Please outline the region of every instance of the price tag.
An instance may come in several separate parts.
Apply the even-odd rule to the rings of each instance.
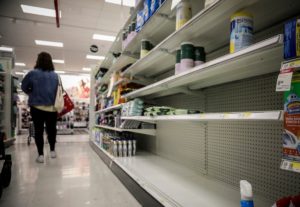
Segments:
[[[300,162],[292,161],[283,159],[281,165],[280,169],[281,167],[281,169],[291,171],[300,173]]]
[[[291,162],[287,160],[284,160],[283,158],[281,165],[281,167],[280,168],[284,170],[291,170],[292,169],[291,166]]]
[[[294,162],[293,161],[292,166],[293,171],[298,172],[300,172],[300,163],[298,162]]]
[[[291,83],[293,74],[293,72],[289,72],[287,73],[283,73],[279,74],[277,81],[276,87],[276,91],[289,91],[291,87]]]
[[[243,118],[249,118],[253,115],[252,114],[251,112],[246,112],[244,113],[243,114]]]
[[[205,119],[206,118],[205,114],[200,114],[200,118]]]
[[[228,119],[229,117],[229,113],[224,113],[223,117],[224,119]]]

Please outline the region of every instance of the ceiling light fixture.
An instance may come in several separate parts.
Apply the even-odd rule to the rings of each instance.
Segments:
[[[115,4],[126,6],[131,7],[135,7],[135,5],[136,5],[134,0],[105,0],[105,2]]]
[[[1,46],[0,49],[0,51],[12,52],[13,50],[13,48],[9,47]]]
[[[25,63],[17,62],[14,64],[17,66],[25,67],[27,65]]]
[[[63,43],[61,42],[46,41],[42,40],[35,40],[36,45],[50,46],[55,47],[63,47]]]
[[[122,1],[120,0],[105,0],[105,2],[110,3],[122,5],[121,4]]]
[[[86,57],[87,59],[98,60],[102,60],[106,58],[103,56],[87,55]]]
[[[15,72],[16,75],[25,75],[25,73],[23,72]]]
[[[54,59],[51,61],[54,63],[64,64],[66,62],[64,60]]]
[[[123,6],[134,7],[135,7],[136,4],[135,1],[131,0],[123,0]]]
[[[50,9],[46,8],[38,7],[26,5],[21,4],[22,11],[25,13],[33,14],[36,15],[40,15],[50,17],[56,17],[56,13],[54,9]],[[59,13],[60,18],[62,17],[61,12],[60,10]]]
[[[98,34],[94,34],[93,37],[93,39],[98,40],[109,41],[113,42],[116,38],[115,36],[105,35]]]
[[[85,67],[81,69],[84,71],[91,71],[91,68]]]
[[[59,74],[63,74],[67,72],[63,71],[58,71],[60,70],[56,71],[55,72]]]

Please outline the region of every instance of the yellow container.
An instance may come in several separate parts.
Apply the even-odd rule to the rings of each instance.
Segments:
[[[182,26],[192,18],[192,12],[191,5],[189,1],[190,0],[181,0],[183,1],[179,2],[176,8],[176,30],[180,29]]]

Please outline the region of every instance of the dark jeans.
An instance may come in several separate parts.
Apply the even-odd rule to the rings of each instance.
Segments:
[[[56,137],[57,129],[56,131],[57,116],[57,112],[51,112],[43,111],[33,107],[31,107],[31,114],[34,126],[35,132],[35,136],[34,134],[35,141],[39,155],[43,155],[44,141],[43,137],[44,129],[44,125],[46,125],[46,130],[50,147],[50,150],[53,151],[55,150]]]

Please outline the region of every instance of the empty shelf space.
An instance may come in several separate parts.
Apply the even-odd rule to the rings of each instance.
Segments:
[[[102,125],[95,125],[95,127],[97,127],[110,130],[120,132],[130,132],[134,133],[147,135],[154,136],[156,135],[156,130],[154,129],[126,129],[113,127]]]
[[[132,92],[122,96],[125,98],[134,98],[167,91],[169,96],[174,89],[174,94],[178,92],[178,88],[182,88],[194,90],[220,84],[257,76],[274,72],[279,71],[278,65],[280,65],[282,58],[282,47],[283,35],[277,35],[277,36],[267,39],[235,53],[226,55],[213,60],[180,74],[176,75],[170,77]],[[261,65],[265,68],[262,71]]]

